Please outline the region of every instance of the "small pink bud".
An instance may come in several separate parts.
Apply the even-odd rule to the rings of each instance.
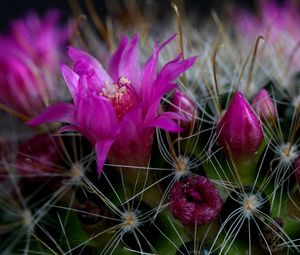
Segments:
[[[267,90],[265,89],[261,89],[256,95],[252,101],[252,106],[255,111],[260,117],[262,121],[269,121],[276,118],[276,112],[275,107],[272,100],[269,95]]]
[[[219,143],[224,149],[232,158],[236,163],[243,162],[251,159],[255,154],[258,150],[262,142],[263,138],[263,132],[260,121],[247,101],[243,95],[238,91],[234,96],[224,115],[221,120],[217,126],[218,140]]]
[[[34,137],[26,142],[20,146],[18,154],[16,160],[17,168],[20,173],[26,175],[37,177],[49,176],[49,173],[54,173],[58,171],[57,166],[61,160],[61,155],[59,149],[59,139],[55,136],[51,136],[47,134],[43,134]]]
[[[195,176],[182,179],[176,182],[173,186],[170,193],[170,208],[174,217],[178,219],[185,225],[199,225],[209,223],[216,219],[222,207],[222,200],[218,191],[214,186],[212,182],[206,178],[202,176]]]
[[[184,130],[188,130],[197,115],[197,107],[195,103],[184,93],[177,89],[176,89],[174,93],[171,101],[172,105],[169,105],[168,110],[169,111],[175,112],[180,114],[184,119],[180,121],[180,127]]]

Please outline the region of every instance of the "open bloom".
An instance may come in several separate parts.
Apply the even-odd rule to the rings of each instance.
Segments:
[[[173,119],[181,118],[178,114],[169,112],[158,113],[160,102],[163,95],[176,87],[173,81],[193,64],[196,57],[181,61],[181,54],[167,64],[157,73],[158,56],[160,51],[172,38],[160,46],[155,46],[153,54],[141,69],[139,61],[138,48],[138,37],[136,36],[131,40],[123,37],[119,47],[110,59],[107,73],[97,60],[84,51],[71,47],[68,54],[75,64],[72,69],[62,64],[62,72],[73,99],[73,104],[63,103],[53,105],[29,123],[33,125],[56,121],[70,123],[61,130],[64,131],[80,131],[95,147],[99,173],[100,173],[106,158],[112,163],[139,166],[145,166],[148,162],[152,144],[154,127],[175,132],[181,130]]]
[[[206,178],[202,176],[195,176],[193,177],[184,178],[174,183],[170,195],[170,208],[174,217],[180,220],[184,225],[206,224],[211,222],[215,220],[221,210],[223,202],[220,196],[219,192],[214,186],[212,182]]]
[[[238,91],[233,97],[231,102],[221,120],[217,126],[218,138],[218,142],[231,157],[237,163],[242,161],[251,159],[255,154],[258,150],[262,142],[263,138],[263,132],[260,121],[251,107],[243,95]]]
[[[55,101],[57,97],[56,90],[58,82],[59,65],[62,59],[62,49],[67,40],[68,34],[68,29],[64,26],[59,29],[59,13],[52,11],[47,14],[45,18],[40,18],[34,13],[30,13],[23,19],[12,22],[9,35],[0,35],[0,102],[10,109],[27,116],[32,117],[41,111],[51,102]]]

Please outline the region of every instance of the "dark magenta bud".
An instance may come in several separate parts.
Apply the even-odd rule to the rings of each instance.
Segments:
[[[222,207],[222,200],[218,191],[210,180],[202,176],[196,176],[184,178],[176,182],[173,186],[170,193],[170,208],[172,213],[174,217],[178,219],[185,225],[199,225],[209,223],[216,219]]]

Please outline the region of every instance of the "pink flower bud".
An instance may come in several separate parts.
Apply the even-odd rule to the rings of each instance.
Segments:
[[[28,14],[22,19],[11,21],[9,34],[4,35],[0,35],[0,102],[14,112],[16,112],[25,119],[35,116],[44,109],[51,103],[59,99],[63,93],[61,93],[59,77],[59,66],[64,56],[63,52],[69,35],[69,27],[60,24],[60,14],[56,11],[49,11],[42,19],[34,12]]]
[[[173,186],[170,193],[170,208],[174,217],[180,220],[183,224],[188,225],[199,225],[209,223],[215,220],[221,209],[222,205],[222,200],[218,191],[214,186],[212,182],[206,178],[202,176],[195,176],[182,179],[176,182]]]
[[[176,89],[174,93],[171,101],[172,105],[169,105],[168,110],[169,111],[177,113],[181,115],[184,119],[180,121],[180,127],[184,130],[188,130],[197,115],[197,107],[195,103],[184,93],[177,89]]]
[[[263,132],[260,121],[247,101],[243,95],[238,91],[234,96],[224,115],[221,120],[217,126],[218,140],[219,143],[235,162],[236,163],[246,161],[252,158],[258,150],[262,142],[263,138]]]
[[[261,89],[256,95],[252,101],[252,106],[255,111],[260,117],[262,121],[269,121],[276,118],[276,112],[275,107],[272,100],[269,95],[267,90],[265,89]]]
[[[61,159],[59,148],[59,142],[58,137],[46,135],[42,135],[36,136],[29,140],[25,143],[20,146],[16,161],[18,171],[26,176],[38,177],[47,176],[51,173],[57,172],[57,168],[56,166],[60,163]]]

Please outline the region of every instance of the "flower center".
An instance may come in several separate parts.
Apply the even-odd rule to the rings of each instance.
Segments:
[[[199,188],[192,184],[187,181],[187,182],[182,185],[182,186],[187,202],[201,204],[203,203],[203,195],[201,194],[201,190],[199,190]]]
[[[199,191],[194,189],[195,188],[191,188],[186,191],[186,195],[187,201],[194,203],[198,203],[199,204],[203,203],[202,198],[202,196]]]
[[[137,102],[137,95],[132,85],[130,80],[123,76],[119,77],[118,81],[111,84],[107,83],[100,94],[100,96],[103,96],[109,99],[113,105],[116,112],[116,114],[119,120],[121,120],[127,112],[131,111],[136,106]]]

